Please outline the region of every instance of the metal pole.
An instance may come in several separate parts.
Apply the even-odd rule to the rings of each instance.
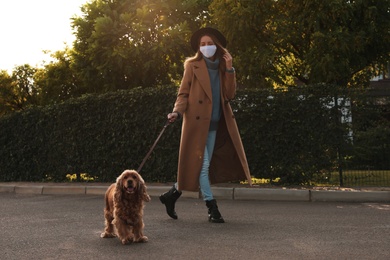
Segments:
[[[342,187],[344,185],[343,180],[343,176],[342,161],[341,146],[340,148],[341,144],[340,139],[337,145],[337,155],[338,163],[339,181],[340,187]],[[334,98],[335,98],[334,102],[335,106],[336,116],[336,126],[340,126],[341,124],[341,119],[339,109],[338,99],[338,95],[336,94]],[[341,139],[342,141],[342,138]]]
[[[343,180],[343,176],[342,161],[342,156],[340,152],[340,148],[338,148],[338,165],[339,179],[340,187],[343,187],[344,185]]]

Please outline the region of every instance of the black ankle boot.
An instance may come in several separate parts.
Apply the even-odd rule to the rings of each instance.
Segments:
[[[177,199],[181,196],[182,192],[178,191],[174,185],[169,191],[160,195],[159,200],[160,198],[161,203],[165,204],[167,214],[172,218],[175,219],[179,218],[178,217],[175,211],[175,203]]]
[[[206,206],[208,207],[209,221],[213,223],[223,223],[225,222],[218,209],[218,207],[215,199],[207,201],[206,202]]]

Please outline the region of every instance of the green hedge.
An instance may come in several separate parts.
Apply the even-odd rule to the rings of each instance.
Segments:
[[[31,109],[0,118],[1,135],[0,140],[0,181],[65,181],[67,174],[86,173],[96,181],[111,182],[126,168],[137,169],[162,129],[166,121],[166,114],[171,110],[176,97],[177,88],[172,86],[157,88],[141,88],[98,95],[89,95],[53,106]],[[348,153],[351,146],[345,137],[348,125],[339,123],[339,110],[327,106],[340,91],[331,86],[316,85],[287,91],[245,90],[238,91],[236,99],[231,103],[235,113],[253,177],[270,178],[281,177],[281,183],[300,184],[309,182],[319,174],[333,171],[338,164],[338,152]],[[181,124],[176,123],[168,126],[141,173],[147,182],[160,182],[175,181]]]
[[[125,169],[130,168],[137,169],[167,120],[165,115],[170,111],[175,100],[175,88],[169,87],[165,88],[136,89],[131,91],[119,91],[98,96],[90,95],[78,99],[70,100],[62,104],[40,109],[33,109],[0,119],[0,127],[2,132],[0,143],[2,147],[0,158],[0,181],[40,181],[44,180],[61,181],[66,180],[66,174],[79,173],[87,173],[91,176],[97,176],[97,181],[113,181]],[[149,159],[142,170],[144,177],[150,181],[164,181],[171,180],[175,177],[180,131],[180,124],[174,124],[169,126]]]
[[[299,88],[288,91],[274,91],[248,90],[242,98],[237,103],[239,114],[238,118],[251,170],[256,176],[266,178],[281,178],[281,183],[306,183],[311,180],[313,176],[324,171],[330,171],[334,166],[334,162],[337,155],[336,149],[344,143],[343,138],[344,126],[338,123],[338,115],[334,109],[329,109],[323,105],[330,103],[331,97],[324,98],[326,90],[316,86],[311,88]]]

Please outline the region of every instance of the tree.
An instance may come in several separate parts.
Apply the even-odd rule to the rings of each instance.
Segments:
[[[297,79],[304,84],[310,84],[322,82],[346,86],[364,70],[378,64],[382,64],[389,60],[390,48],[390,0],[384,0],[331,0],[327,1],[317,0],[264,0],[258,1],[236,0],[215,0],[211,6],[212,16],[214,20],[229,37],[230,48],[244,58],[239,58],[237,66],[243,84],[259,85],[265,80],[279,86],[295,85]]]
[[[274,1],[270,0],[248,1],[222,0],[214,0],[210,7],[211,16],[214,24],[223,32],[228,41],[228,50],[232,53],[234,65],[237,71],[237,80],[240,85],[249,86],[262,86],[267,88],[272,86],[271,78],[274,79],[277,75],[272,75],[275,65],[274,60],[276,55],[275,51],[272,47],[275,35],[269,26],[273,10],[272,5]]]
[[[187,1],[171,0],[167,1],[149,0],[140,1],[134,0],[114,0],[110,1],[96,0],[82,6],[83,16],[73,18],[72,26],[75,30],[76,40],[74,44],[74,55],[75,67],[83,81],[83,86],[90,92],[101,92],[119,89],[126,89],[141,86],[153,86],[171,83],[172,79],[179,78],[182,71],[183,59],[191,53],[188,40],[194,28],[199,28],[204,19],[208,18],[207,8],[209,1]]]
[[[0,72],[0,115],[15,111],[23,110],[29,106],[38,104],[38,100],[37,98],[39,93],[34,85],[33,78],[36,69],[27,64],[15,67],[10,76],[5,70]]]
[[[0,73],[0,116],[1,116],[10,112],[14,110],[18,110],[18,104],[15,99],[13,88],[14,83],[11,77],[6,70],[2,70]]]
[[[61,102],[72,97],[77,97],[86,93],[81,87],[81,82],[72,66],[73,65],[72,54],[72,50],[67,47],[62,51],[57,51],[50,56],[55,60],[45,65],[43,69],[38,69],[34,75],[35,86],[40,89],[39,98],[40,104],[44,105]]]

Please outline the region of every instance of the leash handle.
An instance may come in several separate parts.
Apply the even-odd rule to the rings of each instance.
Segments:
[[[167,120],[164,126],[154,143],[149,151],[146,155],[139,167],[138,167],[137,171],[139,174],[144,165],[147,160],[155,147],[157,144],[163,133],[167,127],[170,123],[169,120]]]

